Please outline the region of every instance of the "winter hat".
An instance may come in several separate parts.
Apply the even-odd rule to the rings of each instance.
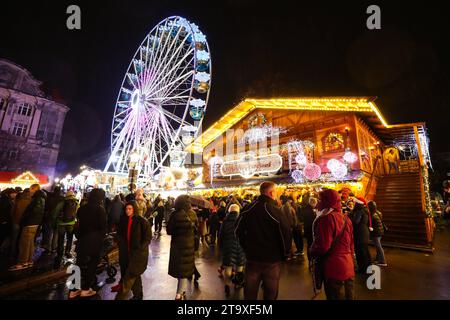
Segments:
[[[240,213],[240,209],[239,205],[235,204],[231,204],[233,205],[230,205],[228,212],[235,212]]]
[[[354,199],[355,203],[358,203],[363,205],[366,206],[367,204],[366,200],[362,197],[357,197],[355,198]]]
[[[335,190],[331,189],[325,189],[319,193],[319,203],[317,207],[318,211],[331,208],[337,211],[341,211],[341,201],[339,193]]]

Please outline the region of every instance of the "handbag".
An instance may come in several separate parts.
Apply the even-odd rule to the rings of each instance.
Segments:
[[[321,290],[324,279],[324,263],[326,259],[330,256],[335,247],[337,243],[342,237],[345,231],[347,223],[347,219],[344,218],[344,224],[342,229],[338,235],[333,241],[330,247],[326,253],[320,257],[312,259],[311,266],[311,270],[313,279],[314,289],[317,290]]]

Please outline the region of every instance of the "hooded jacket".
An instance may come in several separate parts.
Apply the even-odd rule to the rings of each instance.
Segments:
[[[169,264],[169,275],[175,278],[189,278],[193,275],[195,266],[194,263],[194,253],[195,249],[194,236],[194,223],[189,219],[188,212],[191,211],[189,197],[182,195],[177,198],[175,202],[175,211],[172,213],[167,226],[167,232],[171,237],[171,242]]]
[[[235,229],[236,222],[238,218],[238,213],[234,211],[230,211],[226,216],[221,227],[219,234],[219,243],[222,254],[222,265],[227,266],[244,266],[245,262],[245,253],[240,245],[238,240],[234,231]]]
[[[89,195],[87,204],[80,207],[77,212],[78,222],[79,222],[77,235],[78,241],[77,249],[80,255],[96,256],[100,255],[103,242],[107,229],[107,219],[106,212],[103,206],[103,202],[105,197],[105,192],[101,189],[93,189]]]
[[[330,279],[344,281],[354,277],[355,276],[353,258],[354,251],[353,232],[352,224],[349,218],[341,213],[340,207],[341,203],[339,194],[334,190],[329,189],[321,192],[320,197],[319,207],[324,213],[317,218],[313,224],[313,243],[310,250],[311,256],[317,258],[321,257],[327,253],[336,238],[343,229],[345,220],[347,220],[344,232],[342,236],[324,262],[324,275],[325,279]]]
[[[351,217],[353,225],[355,244],[358,245],[364,245],[368,244],[370,239],[369,224],[369,213],[365,206],[359,203],[355,203],[355,206],[351,213]]]

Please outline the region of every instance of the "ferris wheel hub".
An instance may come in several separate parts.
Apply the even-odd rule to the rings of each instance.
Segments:
[[[144,104],[145,100],[145,95],[142,94],[139,89],[137,89],[132,93],[131,98],[131,106],[135,108]]]

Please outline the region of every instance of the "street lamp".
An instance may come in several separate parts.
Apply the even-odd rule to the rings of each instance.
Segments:
[[[136,188],[137,173],[136,166],[138,163],[140,159],[140,155],[139,154],[136,150],[132,151],[129,157],[129,189],[132,194]]]

